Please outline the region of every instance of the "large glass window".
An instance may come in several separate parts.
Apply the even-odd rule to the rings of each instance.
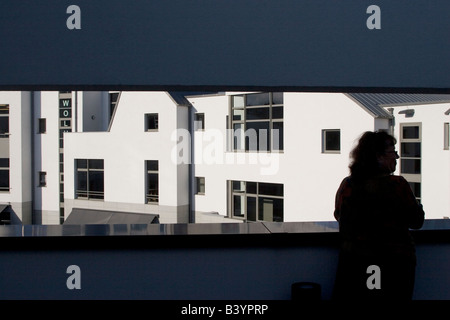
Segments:
[[[258,93],[232,96],[231,101],[230,126],[233,130],[232,151],[279,151],[284,149],[283,106],[283,92],[267,93]]]
[[[230,214],[232,218],[243,219],[247,221],[258,221],[283,222],[283,204],[284,188],[283,184],[245,181],[230,181],[229,186],[230,192],[231,210]]]
[[[409,124],[400,124],[400,172],[410,184],[411,187],[417,199],[420,201],[421,197],[421,164],[422,158],[421,123],[411,123]]]
[[[76,198],[81,199],[95,199],[99,200],[104,199],[104,161],[101,159],[75,159],[76,169]]]

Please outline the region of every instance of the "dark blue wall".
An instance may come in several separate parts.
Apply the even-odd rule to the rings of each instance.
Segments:
[[[323,300],[330,298],[336,268],[338,235],[334,233],[312,234],[223,235],[203,236],[157,236],[43,237],[1,238],[0,263],[0,299],[122,299],[185,300],[291,300],[291,283],[303,281],[311,281],[321,284]],[[414,299],[450,300],[450,279],[448,272],[450,265],[450,247],[447,230],[444,236],[437,231],[429,231],[419,234],[417,241],[418,266]],[[71,275],[66,272],[69,265],[79,265],[81,289],[68,289],[66,282]]]
[[[345,88],[399,88],[405,90],[412,88],[450,88],[450,63],[449,22],[450,2],[443,0],[380,0],[374,1],[294,0],[217,0],[213,1],[195,0],[137,0],[125,2],[121,0],[33,1],[2,0],[0,4],[0,36],[3,44],[0,53],[0,87],[9,88],[72,86],[98,86],[142,86],[152,89],[174,87],[198,90],[208,86],[233,87],[245,87],[322,88],[341,90]],[[68,30],[66,22],[71,15],[65,12],[72,3],[78,5],[81,10],[81,29]],[[368,18],[367,8],[375,3],[381,10],[381,29],[369,30],[366,25]]]

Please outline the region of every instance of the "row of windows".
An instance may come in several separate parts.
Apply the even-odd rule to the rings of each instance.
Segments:
[[[231,217],[251,221],[272,221],[283,222],[283,184],[241,181],[230,181],[230,189],[228,193],[232,202],[231,211]],[[76,198],[81,199],[95,199],[100,200],[104,198],[104,171],[103,160],[93,159],[76,159]],[[157,204],[159,195],[158,161],[154,160],[146,160],[147,179],[146,188],[146,197],[147,203],[152,203]],[[205,194],[205,177],[196,177],[196,194]]]
[[[233,141],[233,151],[242,150],[250,151],[284,150],[283,93],[258,93],[256,94],[249,94],[232,96],[231,104],[232,114],[232,126],[235,133]],[[323,146],[323,152],[339,152],[340,148],[340,130],[324,130],[322,134]],[[158,113],[149,113],[145,115],[145,131],[158,131],[159,125]],[[196,113],[194,123],[195,130],[205,130],[205,113]],[[38,133],[46,133],[46,119],[41,117],[38,121]],[[1,117],[0,119],[0,129],[1,127]]]
[[[284,218],[283,208],[284,204],[284,184],[268,183],[248,181],[229,181],[228,189],[230,209],[230,213],[231,217],[251,221],[259,221],[282,222]]]

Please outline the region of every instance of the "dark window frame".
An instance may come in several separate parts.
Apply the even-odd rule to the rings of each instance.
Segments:
[[[75,187],[75,199],[94,200],[104,200],[105,187],[104,178],[104,159],[75,159],[75,168],[76,172]],[[99,176],[102,175],[102,180],[100,184],[102,191],[93,190],[93,183],[96,182],[95,176]],[[81,175],[85,175],[85,181],[86,187],[80,190],[80,185],[79,183]],[[85,165],[80,166],[81,161],[85,161]],[[103,166],[99,167],[100,162]]]

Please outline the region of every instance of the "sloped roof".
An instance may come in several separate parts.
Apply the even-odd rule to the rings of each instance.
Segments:
[[[430,104],[439,103],[450,102],[450,94],[419,94],[411,93],[413,94],[405,93],[346,93],[346,95],[359,104],[376,118],[390,118],[393,116],[384,108],[402,105]]]
[[[103,210],[99,210],[80,208],[74,208],[70,214],[67,218],[64,223],[65,225],[72,224],[77,224],[81,225],[86,224],[150,224],[159,223],[159,215],[155,214],[148,214],[128,212],[123,212]]]

